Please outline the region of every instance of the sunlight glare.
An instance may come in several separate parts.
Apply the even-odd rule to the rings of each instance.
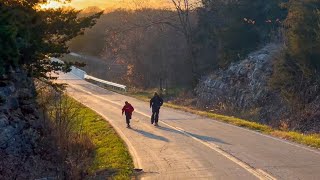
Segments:
[[[46,9],[55,9],[63,6],[63,4],[55,1],[48,1],[48,3],[41,5],[41,8]]]
[[[39,6],[43,9],[48,9],[53,8],[53,9],[62,7],[66,6],[70,6],[77,9],[84,9],[91,6],[95,6],[101,9],[115,9],[119,8],[130,9],[153,8],[171,8],[172,4],[171,0],[72,0],[71,2],[67,3],[61,3],[54,0],[49,0],[48,3]]]

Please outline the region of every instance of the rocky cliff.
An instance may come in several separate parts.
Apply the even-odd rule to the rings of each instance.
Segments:
[[[273,65],[277,55],[282,51],[282,46],[278,44],[269,44],[261,49],[248,55],[247,58],[239,62],[231,64],[227,69],[217,71],[202,79],[196,89],[198,101],[197,102],[197,106],[211,111],[232,115],[270,125],[276,127],[287,126],[291,129],[300,130],[306,132],[320,132],[320,97],[315,97],[313,101],[305,105],[306,108],[301,112],[299,116],[293,116],[293,111],[288,105],[285,100],[281,97],[280,93],[270,88],[269,82],[273,72]]]
[[[0,81],[0,179],[33,179],[52,176],[57,177],[56,171],[55,167],[51,161],[50,157],[52,154],[46,152],[51,150],[51,147],[46,148],[43,145],[43,129],[37,106],[35,99],[35,88],[32,80],[26,76],[26,74],[21,71],[11,72],[9,76],[2,77]]]

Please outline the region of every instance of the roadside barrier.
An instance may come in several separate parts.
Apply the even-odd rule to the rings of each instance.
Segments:
[[[112,82],[100,79],[93,76],[88,75],[86,72],[76,67],[72,66],[71,69],[72,70],[68,73],[71,73],[78,77],[82,79],[92,80],[103,84],[108,86],[114,89],[120,90],[127,91],[127,87],[124,85],[119,84]],[[62,63],[63,63],[63,61],[59,59],[55,58],[51,58],[51,61]]]

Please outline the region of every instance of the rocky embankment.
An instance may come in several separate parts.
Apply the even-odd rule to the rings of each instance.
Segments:
[[[247,58],[239,62],[231,64],[227,69],[218,71],[202,79],[197,88],[196,89],[198,99],[197,106],[201,108],[205,108],[212,111],[236,116],[271,125],[275,127],[288,126],[292,129],[296,129],[304,131],[315,132],[320,132],[320,113],[319,111],[320,97],[315,97],[314,101],[307,105],[305,111],[309,111],[310,117],[303,115],[303,117],[297,118],[291,116],[290,109],[283,98],[281,97],[280,93],[275,91],[270,88],[269,81],[273,72],[273,64],[275,57],[282,51],[282,46],[277,44],[270,44],[257,51],[249,54]]]
[[[43,127],[35,98],[35,88],[32,80],[26,76],[26,74],[22,72],[13,72],[8,76],[2,77],[0,81],[0,179],[34,179],[46,177],[57,177],[56,169],[52,162],[52,153],[50,153],[51,147],[45,148],[43,137]]]

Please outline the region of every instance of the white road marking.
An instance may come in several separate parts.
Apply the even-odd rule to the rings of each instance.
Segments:
[[[256,169],[252,167],[244,162],[240,160],[223,150],[217,145],[213,143],[209,143],[198,138],[190,134],[184,130],[180,128],[172,126],[164,122],[161,122],[161,123],[178,131],[191,138],[204,145],[222,155],[246,170],[253,175],[262,180],[275,180],[277,179],[264,171],[260,169]],[[77,89],[91,95],[95,97],[119,106],[121,107],[123,105],[121,104],[102,97],[94,94],[81,88],[68,84],[71,86],[75,89]],[[137,110],[135,112],[147,117],[151,117],[150,116],[144,113]]]
[[[235,125],[222,122],[216,120],[215,122],[229,126],[241,129],[246,131],[252,133],[268,138],[284,143],[300,148],[302,148],[303,149],[314,153],[320,155],[320,151],[312,148],[313,147],[308,147],[294,143],[291,142],[286,140],[270,136],[271,135],[268,135],[257,132],[253,130],[247,129],[243,127],[240,127]]]
[[[242,161],[230,154],[220,148],[219,146],[214,143],[213,142],[209,143],[198,138],[192,135],[180,128],[172,126],[166,123],[162,122],[164,124],[180,132],[206,146],[222,155],[228,159],[235,163],[260,179],[267,180],[277,180],[274,177],[263,171],[265,173],[261,173],[261,172]]]
[[[295,143],[282,139],[278,138],[268,135],[257,132],[253,130],[248,129],[243,127],[241,127],[231,124],[223,122],[213,119],[212,119],[214,122],[225,125],[240,129],[241,129],[248,132],[268,138],[281,142],[297,147],[301,148],[303,149],[317,154],[320,155],[320,151],[317,149],[313,149],[315,148],[308,147]],[[107,90],[105,89],[100,87],[94,84],[91,84],[91,85],[103,90]],[[117,104],[109,100],[108,101],[113,103],[115,104]],[[172,109],[173,110],[177,111],[178,110]],[[105,101],[105,98],[101,98],[104,99]],[[115,94],[117,94],[116,92]],[[118,103],[117,105],[119,105]]]

